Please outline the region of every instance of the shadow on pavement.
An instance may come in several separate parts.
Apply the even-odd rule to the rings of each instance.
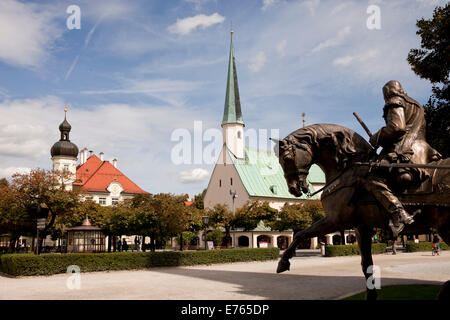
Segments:
[[[308,300],[327,299],[335,299],[347,295],[360,292],[365,290],[365,280],[363,276],[321,276],[288,274],[289,272],[280,274],[233,271],[214,270],[202,269],[177,268],[168,268],[154,269],[151,271],[168,274],[198,278],[198,279],[216,281],[238,285],[236,293],[252,296],[257,299],[268,299],[272,300],[293,299],[304,299]],[[391,278],[381,279],[381,285],[404,284],[442,284],[441,282],[411,279]],[[221,290],[219,285],[216,290]],[[206,296],[201,299],[208,299]]]

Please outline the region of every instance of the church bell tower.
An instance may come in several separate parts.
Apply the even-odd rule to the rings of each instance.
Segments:
[[[233,30],[230,31],[231,37],[228,72],[226,94],[223,119],[221,124],[223,131],[223,139],[224,147],[226,147],[238,158],[242,159],[245,157],[244,152],[244,124],[242,116],[239,92],[236,68],[234,55],[233,36]]]
[[[53,171],[62,171],[69,172],[69,178],[64,181],[66,191],[72,189],[72,184],[76,178],[76,165],[78,153],[78,148],[75,144],[70,141],[69,136],[71,130],[71,126],[66,118],[67,109],[66,107],[64,121],[60,124],[59,128],[60,134],[60,140],[53,145],[51,149],[51,154],[53,166]]]

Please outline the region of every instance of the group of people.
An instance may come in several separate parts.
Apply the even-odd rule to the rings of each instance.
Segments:
[[[117,251],[121,252],[122,251],[128,251],[129,247],[126,238],[121,239],[120,236],[117,240]],[[137,235],[134,240],[134,245],[135,243],[134,249],[140,251],[141,249],[141,241],[139,237]]]

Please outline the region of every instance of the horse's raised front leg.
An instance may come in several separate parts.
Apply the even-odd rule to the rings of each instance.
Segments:
[[[338,227],[334,221],[328,215],[322,219],[318,221],[308,228],[298,232],[295,234],[292,242],[283,254],[278,264],[277,273],[280,273],[289,270],[290,264],[289,260],[294,254],[296,249],[302,240],[308,239],[316,237],[336,231]]]
[[[373,228],[367,227],[358,227],[356,231],[357,240],[361,258],[361,262],[362,268],[366,281],[366,300],[376,300],[377,297],[376,288],[369,288],[367,285],[368,278],[374,274],[368,272],[369,266],[373,266],[373,263],[371,251],[372,240]]]

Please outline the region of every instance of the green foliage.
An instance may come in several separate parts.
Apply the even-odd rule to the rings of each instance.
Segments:
[[[194,196],[194,204],[193,204],[196,208],[200,210],[204,210],[204,198],[206,194],[207,189],[204,189],[201,193]]]
[[[237,210],[234,218],[232,222],[233,227],[238,228],[244,228],[244,230],[251,230],[257,227],[258,224],[261,220],[267,222],[275,220],[276,215],[278,211],[270,206],[268,202],[263,202],[255,201],[253,202],[248,202],[242,207]]]
[[[417,243],[413,242],[407,242],[406,245],[406,251],[409,252],[429,251],[433,250],[432,249],[432,243],[430,242],[421,242]],[[444,242],[440,242],[439,244],[440,250],[449,250],[449,245],[448,245]]]
[[[1,178],[0,181],[0,189],[1,187],[5,187],[9,186],[9,183],[7,179],[5,178]]]
[[[191,251],[155,252],[132,252],[110,253],[82,254],[42,255],[22,254],[6,254],[0,256],[2,271],[8,274],[15,276],[49,275],[60,273],[66,273],[67,267],[71,265],[75,265],[79,266],[82,272],[143,269],[155,267],[184,266],[223,263],[255,261],[274,260],[279,257],[279,248],[256,248],[254,249],[235,249],[225,250]]]
[[[215,247],[216,246],[220,246],[225,235],[221,230],[217,229],[216,229],[207,233],[207,241],[213,241]]]
[[[186,231],[182,233],[183,241],[183,245],[188,245],[196,238],[196,234],[192,232]],[[177,242],[180,243],[180,236],[177,237]],[[168,246],[170,247],[170,243]]]
[[[36,220],[44,210],[39,212],[37,208],[48,208],[48,215],[41,218],[46,218],[46,222],[45,229],[40,232],[40,241],[47,235],[54,236],[58,234],[55,224],[55,220],[71,214],[74,208],[78,207],[81,192],[72,190],[65,190],[64,183],[61,186],[61,182],[68,181],[70,172],[60,172],[37,169],[23,174],[15,173],[12,178],[11,183],[5,184],[0,188],[0,233],[9,233],[13,239],[17,239],[20,235],[29,235],[34,234],[36,226]]]
[[[425,107],[427,127],[427,141],[446,158],[450,156],[450,136],[448,133],[450,130],[450,82],[449,78],[450,70],[450,4],[447,4],[443,7],[436,7],[434,11],[432,19],[428,20],[423,18],[417,21],[416,25],[418,29],[416,33],[421,37],[421,49],[411,49],[407,59],[413,70],[419,77],[427,79],[433,84],[433,93]]]
[[[440,100],[433,94],[426,105],[424,105],[425,112],[427,139],[431,146],[441,153],[444,159],[450,157],[450,136],[448,133],[450,130],[450,101]]]
[[[342,256],[355,255],[359,255],[359,249],[357,245],[326,245],[325,248],[325,256],[327,257]],[[379,243],[375,244],[372,244],[372,254],[378,254],[385,253],[386,251],[386,244],[384,243]]]
[[[450,3],[442,7],[435,7],[432,19],[428,20],[423,18],[417,21],[416,25],[418,29],[415,33],[421,37],[421,49],[410,49],[407,60],[411,65],[414,72],[422,78],[428,79],[433,83],[441,82],[448,79],[450,67]]]
[[[273,230],[277,230],[281,231],[290,229],[295,230],[302,230],[307,228],[324,217],[325,214],[320,201],[315,201],[308,204],[293,204],[291,205],[286,203],[281,210],[277,213],[276,218],[273,222],[268,224]]]

